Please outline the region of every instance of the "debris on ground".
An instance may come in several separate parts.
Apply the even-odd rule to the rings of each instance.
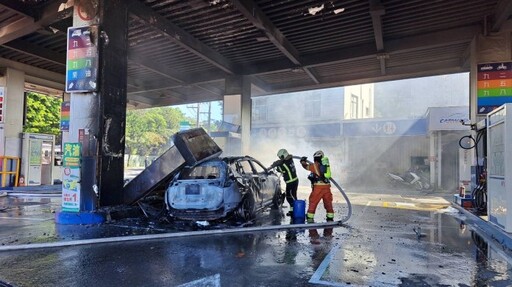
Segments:
[[[421,227],[417,226],[419,227],[414,227],[413,230],[415,232],[418,239],[419,240],[421,238],[426,236],[426,235],[421,233]]]

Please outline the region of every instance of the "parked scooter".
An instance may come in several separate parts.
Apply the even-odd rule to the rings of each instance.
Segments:
[[[399,184],[407,186],[412,186],[417,190],[430,190],[431,188],[430,184],[427,180],[423,179],[422,178],[417,172],[411,170],[402,175],[399,175],[391,173],[387,173],[388,177],[390,181],[393,185],[397,185]]]

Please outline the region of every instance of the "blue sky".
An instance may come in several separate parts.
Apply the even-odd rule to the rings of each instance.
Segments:
[[[219,121],[222,120],[222,101],[215,101],[211,103],[211,119]],[[173,107],[179,108],[187,117],[196,118],[197,116],[197,108],[198,104],[188,104],[186,105],[178,105]],[[200,117],[200,121],[204,121],[208,119],[208,114],[207,116],[208,108],[208,101],[203,103],[199,103]]]

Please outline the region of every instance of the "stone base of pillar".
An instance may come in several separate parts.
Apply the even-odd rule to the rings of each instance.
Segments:
[[[55,215],[55,221],[57,224],[72,225],[93,224],[97,224],[105,222],[105,218],[104,214],[99,213],[95,212],[81,212],[77,213],[71,212],[57,212]]]

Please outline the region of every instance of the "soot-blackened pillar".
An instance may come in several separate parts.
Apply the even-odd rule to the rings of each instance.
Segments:
[[[63,132],[63,177],[62,210],[56,214],[56,222],[62,224],[88,224],[104,222],[103,214],[96,211],[101,206],[122,204],[126,108],[127,96],[127,47],[128,9],[124,0],[74,0],[73,26],[68,29],[68,43],[66,73],[66,90],[69,94],[69,132]]]
[[[126,1],[120,0],[102,0],[99,9],[100,37],[99,54],[99,84],[98,89],[99,99],[99,129],[97,167],[97,182],[99,193],[99,200],[100,206],[114,205],[122,203],[125,136],[125,129],[127,94],[127,60],[128,38],[128,11]]]

